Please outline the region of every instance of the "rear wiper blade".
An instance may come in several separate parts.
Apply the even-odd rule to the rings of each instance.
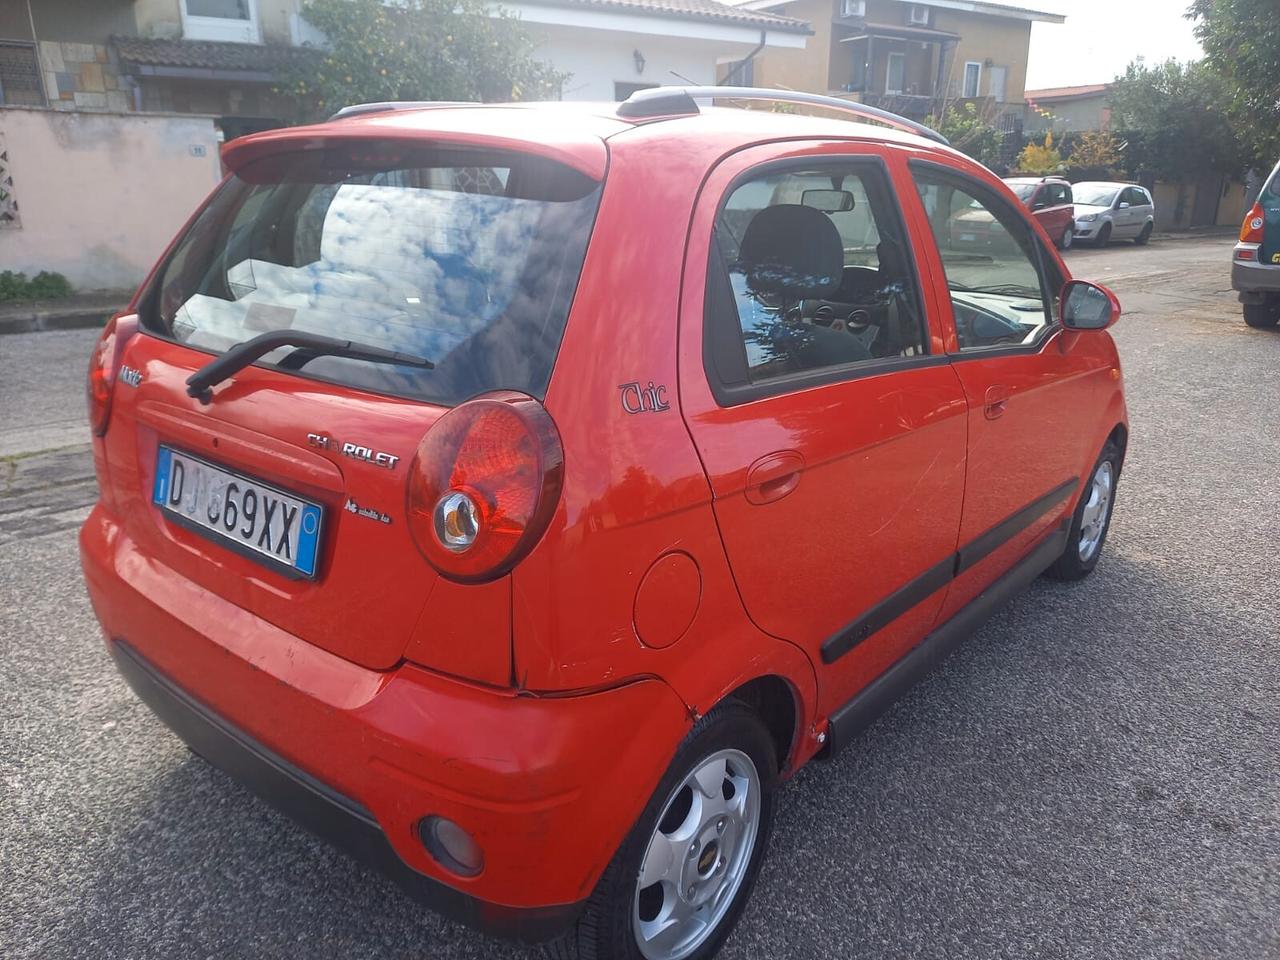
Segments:
[[[433,369],[435,365],[428,359],[301,330],[283,329],[265,333],[237,344],[195,372],[186,381],[188,395],[206,404],[212,400],[212,387],[269,353],[283,346],[294,346],[309,359],[323,354],[373,362]],[[302,363],[296,363],[291,366],[296,369]]]

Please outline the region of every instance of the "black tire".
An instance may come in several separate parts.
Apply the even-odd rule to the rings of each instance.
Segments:
[[[1066,546],[1062,555],[1045,571],[1045,575],[1053,579],[1068,581],[1080,580],[1088,576],[1096,566],[1102,554],[1113,512],[1122,462],[1121,448],[1113,441],[1108,441],[1090,473],[1073,516]],[[1111,468],[1111,487],[1099,540],[1089,556],[1082,559],[1080,551],[1084,515],[1090,500],[1092,485],[1104,463],[1109,463]]]
[[[1099,248],[1104,247],[1110,242],[1112,231],[1112,225],[1108,222],[1103,225],[1096,236],[1094,241],[1094,245]]]
[[[1073,245],[1074,231],[1073,225],[1067,227],[1057,239],[1056,244],[1059,250],[1065,251],[1070,249]]]
[[[1134,240],[1135,245],[1144,246],[1148,244],[1153,231],[1153,226],[1149,221],[1143,228],[1139,235]]]
[[[755,840],[738,891],[712,934],[687,960],[708,960],[719,950],[736,924],[750,896],[767,849],[772,826],[778,765],[773,738],[755,711],[739,701],[725,701],[697,722],[678,748],[674,758],[632,830],[604,872],[575,927],[556,940],[542,946],[544,954],[553,960],[644,960],[633,927],[633,909],[637,880],[650,840],[671,795],[702,760],[719,750],[734,749],[746,754],[756,766],[761,786],[761,811]]]
[[[1252,328],[1265,329],[1276,326],[1280,319],[1280,298],[1267,298],[1262,304],[1243,304],[1243,312],[1245,323]]]

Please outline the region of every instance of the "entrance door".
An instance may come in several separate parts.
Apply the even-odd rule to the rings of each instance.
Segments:
[[[1007,83],[1008,67],[994,66],[989,69],[989,83],[990,89],[989,93],[995,103],[1005,103],[1007,96]]]
[[[905,82],[905,54],[898,52],[889,52],[887,61],[885,93],[895,95],[903,93]]]
[[[876,145],[855,148],[846,143],[768,163],[793,145],[778,145],[737,154],[713,173],[695,216],[682,318],[681,406],[713,488],[715,512],[733,573],[749,615],[762,630],[800,645],[818,668],[823,712],[843,702],[922,638],[937,616],[951,574],[963,492],[966,410],[963,389],[941,350],[940,330],[928,325],[899,205]]]

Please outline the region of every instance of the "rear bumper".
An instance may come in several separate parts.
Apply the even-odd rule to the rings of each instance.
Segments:
[[[687,708],[665,683],[649,679],[590,694],[543,697],[484,687],[440,675],[407,663],[388,671],[371,671],[313,646],[181,576],[141,552],[105,506],[99,503],[81,530],[81,559],[91,600],[120,670],[157,715],[205,757],[311,828],[384,872],[434,909],[492,933],[528,941],[546,939],[571,924],[608,862],[638,817],[690,723]],[[458,877],[433,859],[418,840],[418,822],[432,814],[452,819],[474,837],[484,853],[484,869],[475,877]]]
[[[461,892],[410,868],[396,853],[373,815],[358,803],[332,789],[246,735],[171,682],[125,641],[108,641],[109,650],[121,674],[143,702],[198,755],[249,787],[254,793],[302,825],[387,876],[418,901],[448,917],[501,936],[533,942],[551,938],[574,922],[581,907],[575,904],[538,908],[514,908],[491,904]]]
[[[1232,261],[1232,287],[1242,294],[1242,301],[1248,294],[1280,293],[1280,265],[1273,265]]]

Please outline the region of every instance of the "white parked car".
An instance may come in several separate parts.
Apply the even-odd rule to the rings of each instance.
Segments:
[[[1141,246],[1147,243],[1154,229],[1154,202],[1149,192],[1141,186],[1115,182],[1081,182],[1073,186],[1075,213],[1075,240],[1101,246],[1112,240],[1130,239]]]

